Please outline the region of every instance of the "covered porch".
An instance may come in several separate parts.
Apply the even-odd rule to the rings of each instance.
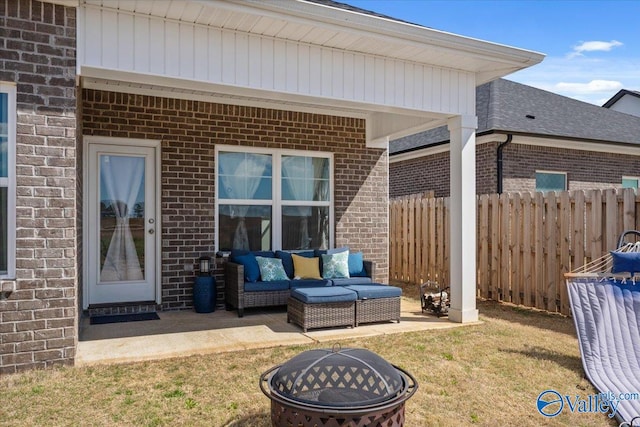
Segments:
[[[99,200],[82,200],[84,258],[81,263],[82,277],[78,303],[84,311],[96,305],[137,301],[154,302],[164,310],[188,309],[195,262],[199,256],[224,251],[222,224],[228,207],[249,205],[257,190],[247,197],[222,197],[219,184],[221,158],[239,153],[273,158],[276,181],[286,179],[281,165],[285,156],[328,159],[330,195],[327,200],[311,200],[307,205],[327,210],[326,248],[345,245],[364,251],[366,257],[376,262],[377,282],[388,283],[388,145],[398,138],[446,124],[450,132],[451,175],[450,268],[452,273],[450,320],[461,323],[477,321],[475,246],[475,87],[480,84],[541,62],[540,54],[445,33],[323,1],[192,1],[176,2],[84,0],[78,5],[78,76],[82,135],[78,149],[85,156],[80,178],[87,198],[100,187],[95,174],[101,155],[126,156],[146,148],[149,175],[137,181],[148,186],[139,233],[145,237],[144,279],[147,288],[138,293],[130,292],[141,271],[131,281],[119,280],[119,287],[109,284],[95,244]],[[261,220],[269,224],[270,240],[258,249],[287,249],[283,235],[287,229],[283,213],[288,205],[275,183],[269,211]],[[76,363],[82,363],[84,343],[82,325]],[[167,320],[181,314],[163,313]]]

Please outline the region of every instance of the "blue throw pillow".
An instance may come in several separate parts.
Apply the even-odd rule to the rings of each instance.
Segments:
[[[611,273],[628,273],[633,274],[640,271],[640,252],[621,252],[611,251],[613,262]]]
[[[349,274],[352,277],[367,277],[366,271],[364,267],[363,258],[363,254],[364,253],[360,252],[350,253],[348,258]]]
[[[245,281],[250,282],[256,282],[260,277],[260,271],[258,263],[255,256],[249,253],[245,255],[236,256],[232,262],[244,265],[244,271]]]
[[[282,260],[278,258],[269,258],[257,256],[256,259],[259,266],[260,273],[262,280],[266,282],[287,280],[289,279],[283,267]]]
[[[251,252],[247,250],[237,249],[232,249],[229,255],[229,261],[236,263],[240,263],[237,260],[238,257],[249,254]]]

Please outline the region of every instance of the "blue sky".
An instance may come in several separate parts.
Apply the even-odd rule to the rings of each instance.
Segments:
[[[447,0],[337,0],[359,7],[442,31],[543,53],[547,56],[540,64],[507,76],[508,79],[590,103],[601,105],[621,89],[640,90],[640,6],[640,0],[612,1],[599,1],[533,0],[525,1],[507,0],[499,1]]]

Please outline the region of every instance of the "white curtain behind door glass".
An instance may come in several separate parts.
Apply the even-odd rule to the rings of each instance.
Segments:
[[[314,196],[313,200],[320,201],[329,201],[329,183],[327,179],[328,175],[328,160],[315,158],[313,163],[314,165],[314,176],[316,179],[314,185]],[[329,212],[322,209],[318,210],[316,229],[318,233],[318,243],[322,249],[328,246],[329,238],[328,232],[329,228],[328,225],[329,217],[324,214]]]
[[[111,281],[121,281],[142,280],[143,276],[141,267],[129,223],[129,214],[133,209],[144,178],[144,158],[138,157],[110,156],[100,156],[101,193],[104,189],[105,194],[100,195],[100,199],[110,201],[115,215],[115,227],[100,275],[100,280],[104,282]]]
[[[308,163],[311,159],[306,157],[284,156],[282,159],[282,175],[285,177],[284,181],[290,190],[294,200],[299,201],[310,201],[314,200],[314,181],[305,178],[307,170],[310,165]],[[311,207],[307,206],[296,206],[297,215],[300,217],[299,230],[300,240],[296,249],[305,249],[309,248],[310,239],[309,234],[309,226],[308,222],[311,215]]]
[[[220,170],[220,178],[225,189],[227,195],[230,199],[243,200],[250,200],[255,198],[258,188],[271,159],[269,155],[258,155],[243,153],[221,153],[219,166]],[[249,239],[245,222],[245,218],[251,206],[243,205],[235,205],[239,219],[238,224],[234,233],[233,244],[232,249],[250,249]]]

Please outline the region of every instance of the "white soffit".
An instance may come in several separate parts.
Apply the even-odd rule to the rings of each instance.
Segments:
[[[465,37],[416,25],[323,4],[300,0],[162,0],[80,0],[84,4],[202,25],[349,51],[393,58],[476,73],[476,85],[507,75],[541,62],[545,55],[539,53]]]

